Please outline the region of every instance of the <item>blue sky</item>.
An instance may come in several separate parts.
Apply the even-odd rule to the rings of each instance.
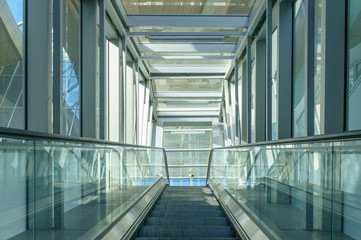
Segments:
[[[22,21],[23,21],[23,0],[6,0],[11,11],[14,17],[16,22],[18,23]]]

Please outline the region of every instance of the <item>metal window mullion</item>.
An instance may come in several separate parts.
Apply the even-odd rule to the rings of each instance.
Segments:
[[[273,31],[272,26],[272,0],[267,0],[266,11],[266,66],[266,139],[264,139],[268,141],[272,140],[272,86],[273,79],[272,76],[272,35]]]
[[[346,30],[346,1],[324,1],[322,9],[323,12],[322,17],[323,26],[322,24],[323,35],[322,40],[323,49],[322,53],[321,70],[321,121],[320,134],[330,134],[343,132],[345,123],[345,83],[346,79],[345,66],[345,57],[346,42],[345,38]]]
[[[63,0],[57,0],[59,1],[54,1],[53,5],[53,12],[54,10],[53,19],[53,134],[62,134],[62,112],[63,92],[62,94],[63,88]]]
[[[306,16],[305,23],[306,28],[305,31],[305,69],[305,136],[314,136],[314,107],[315,109],[314,102],[314,85],[315,53],[315,0],[305,0],[306,13],[305,18]]]
[[[107,96],[106,89],[107,89],[106,84],[107,79],[106,74],[106,42],[105,29],[106,19],[105,1],[103,0],[99,2],[99,7],[100,15],[99,13],[100,33],[100,68],[100,107],[99,105],[100,111],[100,131],[99,135],[100,139],[106,139],[107,136],[106,131],[106,117],[107,113],[106,108],[107,110],[106,101],[106,94]]]
[[[277,20],[278,32],[278,65],[278,89],[277,106],[279,110],[277,113],[277,134],[276,138],[279,139],[291,138],[292,134],[292,80],[292,41],[293,19],[292,2],[278,2],[275,4],[279,4],[279,15]]]

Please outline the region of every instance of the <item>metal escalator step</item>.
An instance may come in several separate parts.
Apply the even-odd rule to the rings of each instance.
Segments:
[[[186,206],[168,205],[164,205],[160,204],[162,205],[156,205],[154,208],[154,210],[160,210],[177,211],[204,211],[221,210],[220,207],[221,206],[196,206],[190,205]]]
[[[215,197],[211,196],[201,197],[194,196],[196,197],[166,197],[162,196],[158,199],[160,200],[177,201],[217,201]]]
[[[183,226],[181,227],[188,226],[227,226],[229,225],[226,219],[227,218],[222,217],[206,218],[168,218],[154,217],[150,217],[146,220],[145,225],[150,226]]]
[[[203,211],[167,211],[157,210],[153,210],[150,215],[152,217],[176,217],[174,218],[181,217],[181,218],[188,217],[193,218],[208,217],[222,217],[224,216],[221,210]]]
[[[237,240],[237,238],[208,238],[210,237],[204,238],[187,238],[169,237],[137,237],[136,240],[210,240],[208,239],[215,240]]]
[[[214,237],[219,238],[226,238],[233,237],[233,232],[230,226],[205,227],[174,227],[152,226],[144,226],[140,231],[139,237],[175,237],[180,238],[178,237],[185,238],[197,238],[201,237],[206,238]]]
[[[180,206],[185,206],[189,205],[194,206],[219,206],[218,202],[216,201],[181,201],[162,200],[158,200],[157,205],[163,205]]]

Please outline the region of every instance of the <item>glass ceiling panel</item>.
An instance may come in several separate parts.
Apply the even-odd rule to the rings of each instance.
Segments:
[[[197,67],[202,67],[207,66],[205,67],[212,66],[224,66],[228,64],[230,64],[231,60],[202,59],[192,60],[187,59],[185,60],[148,60],[149,64],[154,67],[159,66],[171,66],[180,67],[184,66]]]
[[[132,32],[246,32],[248,28],[240,27],[164,27],[144,26],[140,26],[138,27],[133,27],[129,30]]]
[[[171,42],[180,43],[237,43],[238,40],[243,38],[243,36],[239,37],[240,36],[212,36],[210,33],[210,36],[204,36],[202,40],[202,37],[188,37],[187,35],[185,40],[184,36],[180,37],[166,38],[161,37],[160,35],[158,39],[152,39],[149,37],[145,36],[137,37],[138,42],[141,43],[167,43]]]
[[[222,90],[223,81],[220,79],[157,79],[153,80],[153,86],[154,92],[221,92]]]
[[[175,108],[218,108],[220,103],[216,102],[208,102],[204,101],[206,102],[158,102],[158,111],[160,107],[162,109]]]
[[[144,56],[233,56],[236,54],[232,53],[175,53],[157,52],[142,52],[141,55]]]
[[[126,10],[127,14],[198,14],[211,15],[218,14],[216,15],[233,14],[249,14],[254,4],[255,0],[170,0],[142,0],[138,1],[130,0],[122,0],[123,5]]]

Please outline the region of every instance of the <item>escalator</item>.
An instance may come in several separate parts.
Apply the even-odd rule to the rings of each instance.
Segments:
[[[136,234],[135,239],[139,240],[174,239],[220,239],[224,240],[239,239],[239,238],[234,230],[210,188],[206,187],[177,187],[167,186],[153,208],[144,224]]]

